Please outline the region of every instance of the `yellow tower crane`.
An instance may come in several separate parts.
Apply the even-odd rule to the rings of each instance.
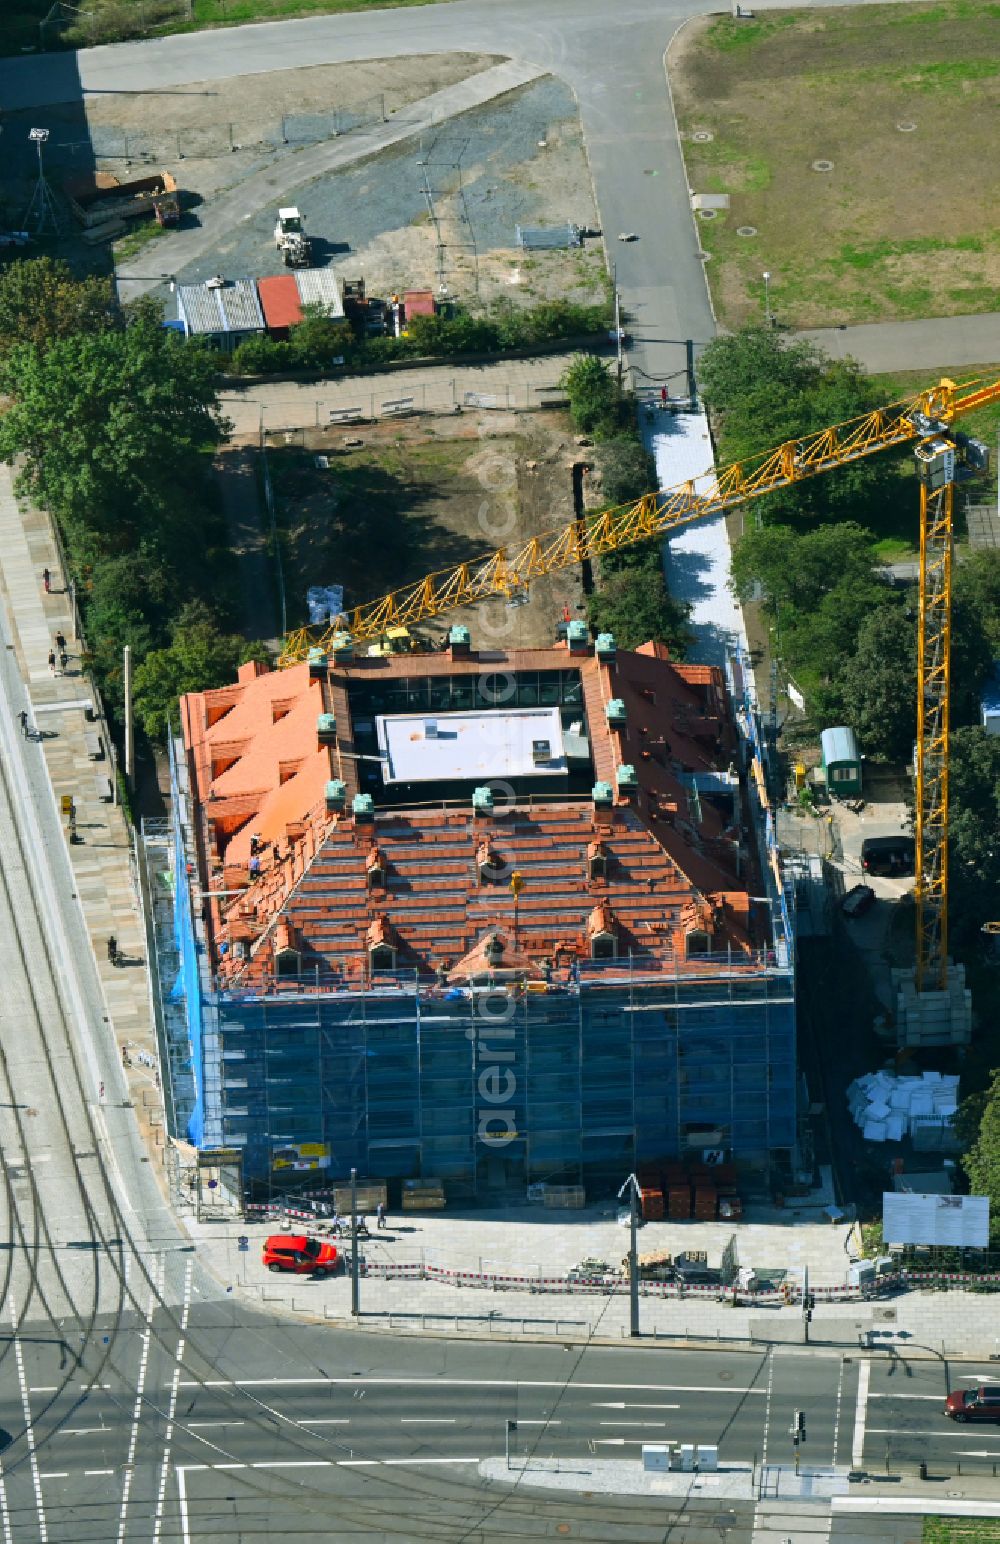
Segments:
[[[913,443],[921,483],[916,806],[916,991],[947,988],[947,855],[951,600],[954,487],[966,468],[980,471],[989,463],[986,448],[953,428],[959,417],[1000,400],[1000,380],[985,384],[944,379],[921,393],[842,424],[818,431],[626,505],[574,520],[515,549],[502,548],[448,570],[439,571],[352,610],[325,629],[303,629],[288,635],[279,662],[284,667],[335,648],[347,633],[356,642],[381,639],[392,628],[407,628],[482,599],[523,597],[534,579],[643,540],[669,535],[678,528],[880,452]]]

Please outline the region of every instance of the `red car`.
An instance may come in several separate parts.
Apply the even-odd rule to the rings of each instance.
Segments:
[[[1000,1387],[993,1385],[983,1385],[978,1387],[953,1391],[947,1397],[943,1412],[958,1423],[973,1420],[1000,1421]]]
[[[311,1238],[306,1235],[271,1235],[264,1241],[262,1263],[272,1272],[286,1271],[299,1274],[310,1274],[321,1277],[327,1275],[336,1268],[338,1250],[333,1244]]]

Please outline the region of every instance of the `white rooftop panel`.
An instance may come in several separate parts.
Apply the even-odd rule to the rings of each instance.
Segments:
[[[379,746],[384,755],[383,774],[385,784],[501,778],[566,776],[567,766],[558,707],[436,713],[430,712],[377,716],[376,723]]]

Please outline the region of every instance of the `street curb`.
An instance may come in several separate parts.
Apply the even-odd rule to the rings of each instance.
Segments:
[[[702,18],[690,16],[683,20],[671,35],[667,43],[662,56],[663,68],[670,114],[681,159],[688,191],[688,211],[696,244],[696,251],[703,251],[698,223],[691,202],[691,189],[683,143],[679,127],[671,84],[668,63],[668,57],[671,47],[684,29],[693,21]],[[717,333],[720,329],[711,291],[707,276],[706,265],[702,262],[701,267],[710,311]]]

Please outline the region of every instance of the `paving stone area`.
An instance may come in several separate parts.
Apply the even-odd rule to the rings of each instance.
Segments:
[[[106,727],[88,719],[87,708],[95,702],[91,684],[81,668],[81,645],[74,632],[73,609],[48,517],[14,495],[12,468],[0,464],[0,590],[11,626],[18,664],[27,688],[30,723],[47,766],[56,804],[66,795],[73,798],[80,843],[69,848],[79,899],[96,956],[106,1005],[109,1031],[132,1064],[125,1070],[131,1098],[150,1153],[163,1154],[164,1124],[157,1076],[155,1035],[145,962],[146,946],[137,898],[128,829],[122,809],[101,796],[108,790],[97,783],[116,782]],[[53,676],[46,661],[59,632],[66,636],[69,659],[66,671]],[[106,944],[113,934],[124,959],[117,969],[111,966]],[[91,760],[94,736],[99,734],[104,753],[99,761]],[[42,577],[45,567],[51,572],[51,593],[45,594]],[[61,821],[68,838],[68,821]],[[159,1161],[153,1171],[163,1173]]]

